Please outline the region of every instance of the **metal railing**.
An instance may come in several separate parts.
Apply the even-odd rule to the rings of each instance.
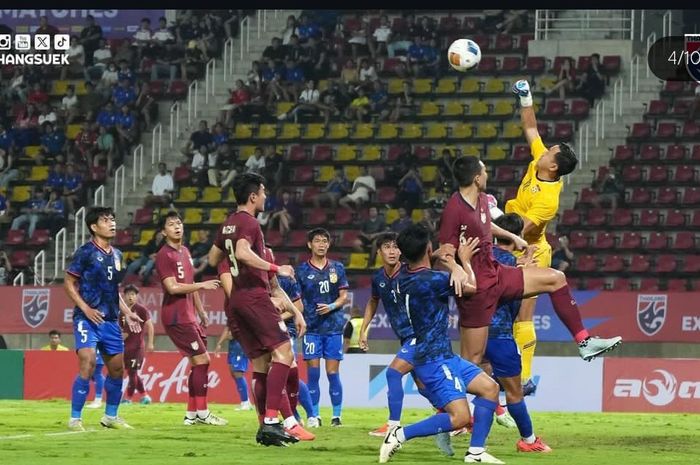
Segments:
[[[25,280],[24,270],[18,274],[14,277],[12,285],[15,286],[24,286]]]
[[[645,54],[649,54],[648,53],[652,45],[656,42],[657,38],[657,35],[655,31],[648,35],[646,41]],[[646,78],[650,78],[650,68],[651,67],[647,66],[646,73]]]
[[[193,127],[193,123],[197,116],[198,108],[198,80],[194,80],[188,87],[187,104],[187,126],[189,130]]]
[[[125,165],[121,165],[120,167],[115,170],[114,177],[114,202],[113,207],[115,212],[117,211],[119,206],[124,204],[124,200],[125,170]]]
[[[634,35],[635,10],[561,10],[548,9],[535,11],[535,40],[548,40],[551,33],[566,33],[570,39],[578,38],[574,33],[593,32],[604,32],[618,34],[620,39],[632,39]]]
[[[598,143],[605,138],[605,101],[601,99],[595,106],[594,110],[595,126],[595,145],[596,147],[600,144]]]
[[[179,137],[180,133],[180,102],[176,102],[170,107],[169,122],[169,148],[172,148]]]
[[[216,69],[216,61],[213,57],[206,65],[205,70],[205,92],[204,103],[207,104],[209,103],[209,97],[215,97]]]
[[[239,41],[240,45],[240,60],[243,60],[244,56],[244,36],[245,38],[245,50],[247,53],[250,49],[250,21],[248,16],[240,21],[240,25],[239,30],[240,37]]]
[[[234,52],[233,39],[228,37],[224,44],[224,49],[222,57],[223,59],[223,78],[224,82],[228,82],[233,74],[233,65],[234,61],[233,56]]]
[[[65,263],[67,255],[66,240],[66,235],[67,231],[64,226],[55,236],[54,265],[54,271],[53,280],[57,279],[59,275],[65,268]]]
[[[152,134],[151,157],[151,164],[154,165],[162,160],[162,140],[163,136],[162,125],[163,124],[159,123],[153,128]],[[144,176],[140,176],[139,180],[140,179]]]
[[[34,285],[45,285],[45,269],[46,255],[44,250],[41,250],[34,258]]]
[[[613,123],[617,123],[617,118],[622,116],[623,96],[623,78],[618,78],[613,85]]]
[[[133,151],[133,155],[132,157],[133,161],[132,176],[132,191],[136,190],[137,184],[140,183],[144,176],[144,172],[143,165],[144,154],[143,145],[139,144]]]
[[[96,206],[104,206],[105,202],[105,185],[101,185],[95,190],[94,195],[94,203],[92,203]]]
[[[75,212],[74,232],[74,244],[73,251],[77,250],[85,241],[86,233],[85,217],[86,213],[86,208],[82,207]]]
[[[662,17],[662,31],[663,37],[672,36],[672,10],[667,10]]]
[[[632,102],[634,97],[639,90],[639,73],[640,59],[639,55],[636,55],[631,58],[630,62],[629,79],[630,77],[629,92],[629,98]],[[647,68],[648,71],[648,65]]]

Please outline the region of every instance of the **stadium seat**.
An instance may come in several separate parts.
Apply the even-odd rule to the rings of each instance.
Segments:
[[[544,72],[546,64],[546,59],[543,57],[539,57],[527,56],[525,64],[525,69],[528,74],[533,75],[538,75]]]
[[[346,226],[352,224],[354,220],[353,215],[353,211],[345,208],[340,208],[335,211],[335,215],[334,220],[336,225],[342,226]]]
[[[634,151],[632,147],[628,145],[618,145],[615,149],[612,160],[618,162],[622,162],[634,159]]]
[[[328,139],[344,139],[349,137],[349,129],[350,125],[347,123],[330,123],[330,129],[328,135]]]
[[[223,223],[226,219],[228,215],[228,209],[224,208],[214,208],[209,211],[209,217],[206,223],[211,224],[219,225]]]
[[[47,244],[50,240],[50,229],[35,229],[31,237],[27,240],[26,245],[34,247],[41,247]]]
[[[665,159],[668,161],[679,161],[684,159],[688,150],[686,146],[677,144],[671,144],[666,149]]]
[[[618,246],[619,249],[629,250],[632,249],[637,249],[641,248],[642,244],[642,239],[640,234],[635,232],[625,232],[623,235],[619,245]]]
[[[489,160],[505,160],[510,150],[509,144],[489,143],[491,144],[487,144],[486,159]],[[463,154],[467,154],[465,150]],[[478,157],[478,150],[477,155]]]
[[[382,150],[380,146],[374,145],[364,146],[361,151],[360,155],[358,158],[359,161],[377,161],[381,160]]]
[[[325,209],[321,208],[314,208],[308,212],[306,223],[312,226],[318,226],[326,224],[328,221],[328,217]]]
[[[116,247],[122,248],[125,247],[129,247],[133,244],[133,240],[132,231],[125,229],[117,230],[113,244]]]
[[[679,183],[690,183],[695,181],[696,176],[696,172],[694,167],[687,165],[677,166],[673,177],[673,181]]]
[[[615,237],[613,234],[605,232],[599,232],[596,236],[594,244],[595,248],[600,250],[611,249],[615,247]]]
[[[268,230],[265,234],[265,241],[268,246],[274,249],[283,246],[285,242],[280,232],[275,228]]]
[[[258,126],[258,131],[257,138],[265,140],[274,139],[278,137],[278,128],[276,124],[267,123],[263,123]],[[286,127],[289,123],[285,123]]]
[[[343,232],[338,243],[339,247],[348,248],[354,247],[355,242],[359,239],[360,232],[357,230],[348,230]]]
[[[501,69],[501,73],[520,73],[522,68],[522,62],[520,57],[516,56],[507,56],[503,58]]]
[[[656,139],[666,139],[675,138],[677,133],[677,127],[675,123],[666,122],[658,124],[655,136]]]
[[[623,168],[622,175],[623,181],[626,183],[638,183],[642,181],[642,177],[643,173],[641,167],[638,165],[628,165]]]
[[[513,121],[509,121],[504,124],[504,129],[502,135],[503,139],[518,139],[522,138],[523,134],[522,128],[520,124]]]
[[[399,133],[401,139],[420,139],[423,134],[423,129],[422,125],[416,124],[402,124],[399,128],[400,132]]]
[[[419,95],[428,94],[432,92],[432,84],[433,80],[426,78],[417,78],[413,80],[413,90],[412,88],[414,94]]]
[[[495,182],[504,183],[511,183],[515,181],[516,175],[515,170],[509,167],[505,166],[498,166],[495,171]]]
[[[13,268],[21,269],[30,266],[33,256],[32,252],[25,250],[16,250],[11,253],[9,259],[11,264]]]
[[[640,282],[639,287],[639,291],[646,292],[658,292],[660,289],[660,281],[656,278],[643,278]]]
[[[440,110],[439,106],[435,103],[430,101],[426,101],[421,103],[420,108],[417,114],[418,116],[425,117],[436,116],[440,114]]]
[[[358,123],[355,127],[354,134],[350,137],[353,139],[363,140],[366,139],[370,139],[374,137],[375,128],[373,124],[367,123]],[[382,125],[387,124],[392,124],[390,123],[382,123]]]
[[[634,255],[630,261],[629,272],[636,273],[645,273],[649,271],[650,267],[650,263],[648,257],[644,255]]]
[[[506,100],[499,100],[495,105],[491,114],[493,116],[502,116],[511,117],[514,112],[514,105],[512,101]]]
[[[471,124],[467,123],[459,123],[453,127],[451,133],[449,137],[452,139],[464,139],[471,138],[473,134],[473,128]]]
[[[700,204],[700,189],[694,187],[692,188],[686,188],[682,198],[682,204],[695,205]]]
[[[325,183],[329,181],[335,177],[335,171],[334,166],[330,166],[326,165],[327,166],[322,166],[318,167],[317,175],[315,181],[318,182]]]
[[[609,255],[604,258],[602,266],[601,271],[608,273],[614,273],[621,272],[625,266],[624,261],[621,256],[615,255]],[[595,267],[594,269],[587,271],[595,271]]]
[[[597,266],[595,257],[591,255],[583,255],[575,258],[576,262],[575,269],[581,272],[591,272],[597,270]]]
[[[239,148],[239,157],[241,161],[245,161],[247,160],[254,155],[255,152],[257,147],[253,145],[244,145]]]
[[[357,148],[353,145],[341,145],[338,146],[333,158],[336,161],[354,161],[357,156]]]
[[[580,220],[580,213],[575,210],[565,210],[562,216],[560,225],[565,226],[575,226],[579,224]]]
[[[249,139],[253,137],[253,125],[244,123],[237,123],[234,130],[234,139]]]
[[[668,175],[668,169],[663,166],[652,166],[648,172],[647,178],[647,182],[652,183],[663,183],[667,181],[669,176]]]
[[[435,139],[439,140],[447,138],[447,129],[445,125],[441,123],[428,123],[425,136],[426,139]]]
[[[196,187],[183,187],[179,189],[177,199],[176,197],[175,202],[181,203],[194,202],[198,199],[198,193],[199,189]]]
[[[222,196],[221,187],[208,186],[203,189],[201,197],[201,201],[207,203],[217,203],[222,201]]]
[[[662,100],[653,100],[649,103],[646,114],[650,116],[656,116],[667,115],[669,108],[668,103]]]
[[[654,161],[660,159],[661,150],[659,146],[650,144],[643,144],[640,149],[640,160],[647,161]]]
[[[439,80],[435,89],[435,93],[440,95],[445,94],[450,94],[450,95],[455,93],[457,88],[457,79],[452,77],[446,77]]]
[[[7,235],[4,241],[5,245],[9,245],[14,246],[23,244],[25,241],[25,237],[26,233],[24,229],[10,229],[7,233]]]
[[[42,165],[40,166],[32,166],[30,170],[30,176],[25,180],[30,181],[44,181],[48,178],[49,172],[49,165]]]
[[[684,292],[688,289],[687,280],[683,279],[670,279],[667,283],[666,287],[669,292]]]
[[[650,137],[651,133],[651,126],[647,123],[634,123],[631,129],[630,137],[636,139],[645,139]]]
[[[602,60],[602,65],[603,71],[607,74],[616,74],[620,71],[621,63],[621,57],[618,55],[614,55],[612,56],[604,56]]]
[[[640,215],[639,220],[639,226],[650,227],[657,226],[659,222],[659,210],[653,210],[649,209],[647,210],[643,210]]]
[[[565,141],[569,141],[572,139],[574,131],[572,123],[555,123],[554,128],[553,136],[552,137],[556,140]]]
[[[687,273],[700,273],[700,255],[688,255],[684,257],[683,262],[682,272]],[[698,290],[698,288],[695,289]]]
[[[590,110],[589,103],[585,100],[580,99],[576,99],[571,101],[570,108],[568,114],[578,119],[588,118]]]
[[[589,244],[589,235],[585,233],[576,231],[569,234],[570,247],[573,249],[583,249],[588,248]]]
[[[316,140],[323,139],[325,135],[325,131],[326,125],[322,123],[309,123],[303,127],[303,132],[301,138],[307,140]]]
[[[692,121],[687,121],[683,124],[682,133],[682,138],[697,138],[700,134],[700,125]],[[675,129],[675,124],[674,127]],[[675,131],[674,134],[675,136]]]
[[[495,39],[493,51],[498,52],[509,52],[513,50],[514,43],[514,39],[513,35],[509,34],[498,34]]]
[[[143,208],[139,208],[135,213],[133,218],[132,223],[136,225],[144,225],[152,223],[154,219],[153,216],[153,209],[149,207],[145,207]]]
[[[605,290],[606,286],[606,278],[587,278],[585,285],[585,290],[590,290],[594,291]]]
[[[496,70],[498,66],[498,61],[496,57],[492,55],[486,55],[488,56],[483,56],[477,67],[476,71],[480,73],[487,74],[493,74]]]
[[[626,292],[630,290],[630,283],[629,279],[625,278],[614,278],[609,290],[620,292]]]
[[[599,208],[590,209],[587,215],[587,219],[586,224],[590,226],[600,226],[604,225],[607,221],[607,211],[603,209]]]
[[[498,134],[498,130],[494,123],[485,123],[477,125],[476,138],[479,139],[494,139]]]
[[[369,262],[369,254],[365,253],[351,253],[347,268],[351,270],[354,269],[367,269]]]
[[[316,162],[320,162],[327,161],[331,160],[332,154],[332,149],[330,145],[316,145],[314,149],[312,159]]]
[[[12,188],[12,192],[10,200],[14,203],[22,203],[27,201],[31,198],[32,194],[32,186],[24,185],[17,185]]]
[[[139,236],[139,240],[133,245],[140,247],[144,246],[154,237],[155,231],[154,229],[142,229],[140,232]]]
[[[173,180],[175,184],[181,184],[191,179],[192,175],[190,168],[186,166],[179,166],[174,169],[173,174]]]
[[[288,160],[294,162],[305,161],[307,157],[307,149],[300,145],[293,145],[289,148],[288,155]]]
[[[429,166],[423,166],[419,168],[419,172],[421,180],[424,184],[427,183],[434,183],[437,176],[437,167],[433,165]]]
[[[479,80],[474,78],[466,78],[461,80],[459,92],[465,94],[473,94],[481,92],[481,84]]]
[[[466,106],[466,114],[470,116],[485,116],[489,114],[490,110],[489,106],[486,102],[482,101],[476,101]]]
[[[313,167],[309,166],[302,166],[294,169],[293,172],[292,180],[297,183],[301,183],[305,184],[313,181],[314,176]]]
[[[668,246],[669,240],[668,236],[664,233],[656,232],[652,232],[647,241],[646,248],[650,250],[665,250]]]
[[[31,146],[26,146],[24,149],[24,154],[28,157],[33,159],[34,158],[39,154],[41,150],[41,146],[33,146],[29,145]]]
[[[630,194],[629,203],[635,205],[648,205],[651,201],[651,193],[648,189],[644,188],[634,188]]]
[[[610,218],[610,225],[617,227],[627,227],[632,225],[633,221],[633,215],[631,210],[618,208]]]
[[[192,225],[203,224],[203,209],[199,208],[186,208],[184,212],[183,219],[184,224]]]
[[[396,194],[396,189],[389,187],[378,187],[376,198],[377,202],[384,204],[390,204],[394,202]]]
[[[484,93],[491,94],[502,94],[505,92],[507,87],[510,87],[508,82],[498,79],[489,79],[486,83],[484,87]]]
[[[679,210],[669,210],[664,219],[665,225],[669,227],[679,228],[685,226],[686,222],[686,216]]]
[[[695,249],[695,234],[690,231],[680,231],[677,232],[674,240],[673,247],[678,250],[686,250],[690,251]]]
[[[564,100],[554,99],[549,99],[546,104],[544,115],[548,117],[561,117],[566,111],[566,106]]]
[[[678,191],[674,188],[666,187],[660,189],[656,199],[659,204],[676,204],[678,197]]]
[[[677,261],[675,256],[673,255],[664,254],[657,257],[655,263],[654,271],[660,273],[670,273],[675,271],[677,267]]]
[[[289,247],[305,247],[307,243],[307,232],[303,230],[294,230],[289,233],[286,243]]]

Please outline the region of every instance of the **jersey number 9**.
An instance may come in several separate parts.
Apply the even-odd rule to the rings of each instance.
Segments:
[[[228,253],[228,257],[231,264],[230,272],[233,277],[238,277],[239,273],[238,265],[235,256],[235,251],[233,243],[231,239],[225,239],[225,247]]]

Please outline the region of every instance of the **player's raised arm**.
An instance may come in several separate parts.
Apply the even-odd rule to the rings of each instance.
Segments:
[[[527,80],[519,80],[513,85],[512,92],[519,96],[521,122],[524,134],[529,145],[533,145],[531,144],[540,137],[537,127],[537,123],[534,110],[532,94]]]
[[[528,245],[526,241],[521,237],[509,232],[498,226],[492,222],[491,225],[491,232],[494,237],[508,240],[514,243],[517,250],[522,250],[526,249]]]

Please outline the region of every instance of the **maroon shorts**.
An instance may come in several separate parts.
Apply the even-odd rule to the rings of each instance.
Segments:
[[[267,294],[259,293],[236,292],[232,297],[232,317],[229,321],[228,325],[232,332],[232,336],[239,341],[248,359],[254,359],[271,352],[280,345],[290,340],[285,323],[281,319],[279,311],[275,307]]]
[[[476,294],[466,298],[457,298],[457,306],[459,311],[461,327],[471,328],[488,327],[491,323],[492,318],[500,302],[508,301],[522,298],[524,290],[524,281],[522,268],[503,265],[496,263],[497,283],[485,289],[478,288]]]
[[[128,370],[136,369],[137,370],[141,369],[144,359],[144,351],[141,349],[137,349],[139,350],[131,351],[125,350],[124,355],[124,367]]]
[[[189,357],[202,354],[207,353],[207,339],[200,325],[195,323],[186,323],[188,324],[166,325],[164,330],[182,355]]]

